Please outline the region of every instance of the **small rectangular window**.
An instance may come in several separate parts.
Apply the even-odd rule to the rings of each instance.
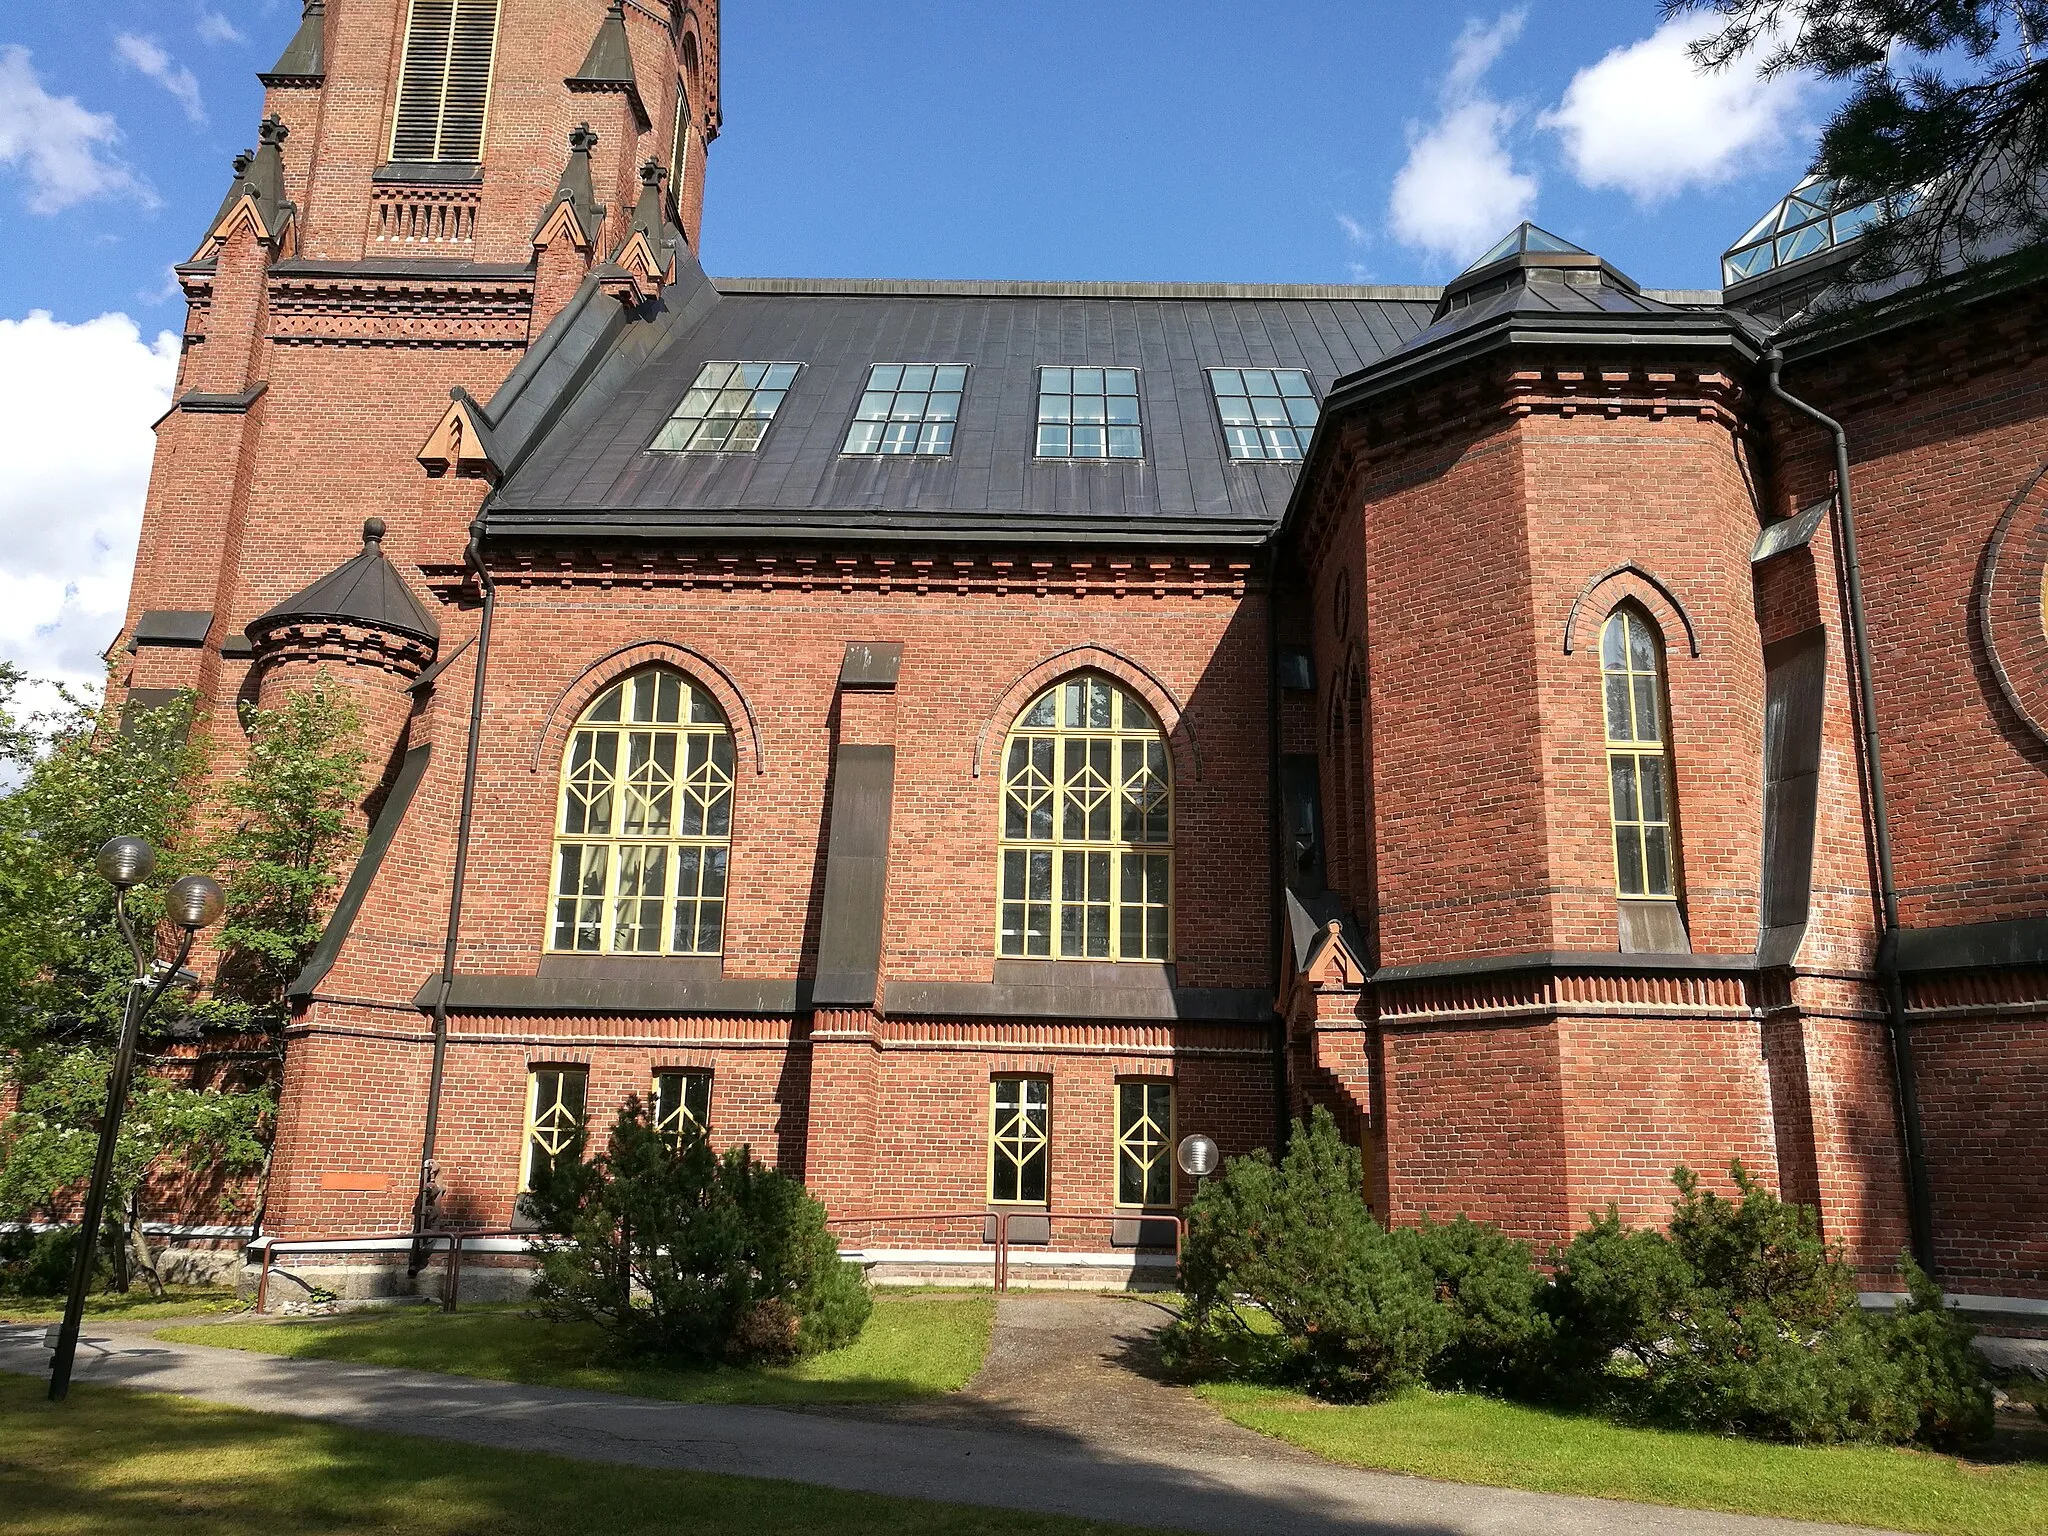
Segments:
[[[1117,1204],[1128,1206],[1170,1206],[1173,1202],[1173,1085],[1162,1080],[1124,1081],[1117,1084]]]
[[[1144,456],[1137,369],[1082,367],[1041,367],[1038,408],[1037,453],[1040,457],[1080,459],[1137,459]]]
[[[1046,1204],[1048,1195],[1050,1081],[1042,1078],[998,1078],[991,1084],[991,1149],[990,1198],[995,1203]]]
[[[656,1073],[653,1085],[653,1121],[656,1132],[673,1141],[679,1141],[688,1132],[708,1132],[712,1074],[707,1070],[675,1070]]]
[[[389,158],[399,162],[481,161],[499,15],[498,0],[411,0]]]
[[[1230,458],[1234,460],[1299,460],[1305,455],[1319,410],[1307,372],[1298,369],[1218,368],[1208,370]]]
[[[802,365],[791,363],[723,362],[706,363],[676,409],[650,445],[653,450],[720,453],[756,452]]]
[[[950,455],[967,373],[965,365],[903,364],[874,364],[842,450],[846,454],[873,455]]]
[[[584,1121],[587,1069],[579,1066],[534,1067],[530,1072],[526,1152],[522,1189],[531,1190],[536,1182],[573,1151]]]

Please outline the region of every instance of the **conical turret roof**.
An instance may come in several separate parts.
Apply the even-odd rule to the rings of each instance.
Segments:
[[[340,622],[438,644],[439,626],[417,599],[381,549],[386,526],[381,519],[371,518],[364,523],[362,552],[249,623],[244,630],[252,642],[260,644],[262,634],[274,629],[312,621]]]

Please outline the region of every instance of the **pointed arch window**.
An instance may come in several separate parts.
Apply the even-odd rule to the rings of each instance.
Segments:
[[[655,667],[629,676],[605,690],[580,718],[565,751],[559,803],[550,948],[556,952],[710,955],[722,953],[734,791],[734,747],[729,727],[713,698],[677,671]]]
[[[1678,892],[1675,810],[1669,754],[1664,657],[1660,634],[1644,612],[1627,604],[1611,613],[1602,631],[1601,651],[1606,750],[1614,842],[1617,895],[1625,900],[1676,900]]]
[[[1005,957],[1133,961],[1170,961],[1174,800],[1166,742],[1159,724],[1141,699],[1107,678],[1090,674],[1067,679],[1040,694],[1019,717],[1006,741],[1000,850],[999,953]]]

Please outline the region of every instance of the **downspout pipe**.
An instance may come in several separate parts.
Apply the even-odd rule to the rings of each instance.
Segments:
[[[444,1084],[448,1033],[448,1009],[455,973],[473,818],[488,664],[495,611],[496,585],[481,554],[482,522],[471,523],[464,561],[476,574],[483,594],[453,866],[451,891],[444,940],[440,984],[432,1014],[433,1048],[414,1217],[414,1232],[424,1232],[430,1224],[430,1195],[434,1182],[439,1113]],[[426,1266],[430,1245],[416,1242],[410,1269],[415,1275]]]
[[[1276,1015],[1273,1040],[1274,1154],[1276,1160],[1286,1153],[1291,1133],[1289,1064],[1290,1026],[1278,988],[1286,970],[1285,947],[1289,941],[1284,863],[1282,850],[1286,827],[1282,772],[1279,593],[1282,558],[1277,547],[1269,553],[1267,579],[1267,665],[1269,757],[1268,852]]]
[[[1908,1198],[1909,1227],[1914,1258],[1922,1269],[1932,1274],[1932,1201],[1927,1179],[1914,1057],[1897,957],[1900,923],[1893,848],[1876,714],[1876,700],[1852,495],[1847,434],[1838,422],[1786,390],[1780,377],[1785,356],[1776,345],[1766,355],[1768,387],[1773,396],[1832,435],[1839,534],[1846,579],[1847,618],[1858,683],[1863,756],[1870,786],[1873,840],[1878,868],[1881,920],[1877,967],[1887,1013],[1887,1028],[1897,1087]]]

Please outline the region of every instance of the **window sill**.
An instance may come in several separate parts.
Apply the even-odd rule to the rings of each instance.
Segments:
[[[372,173],[372,183],[481,185],[483,179],[483,164],[472,161],[390,161],[376,167]]]

